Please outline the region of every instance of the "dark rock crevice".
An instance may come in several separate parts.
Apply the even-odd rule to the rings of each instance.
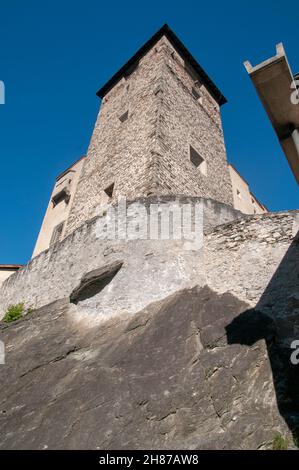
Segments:
[[[115,262],[105,265],[84,275],[81,280],[80,284],[73,290],[70,296],[70,302],[76,304],[94,296],[101,292],[113,279],[123,265],[123,261],[115,261]]]

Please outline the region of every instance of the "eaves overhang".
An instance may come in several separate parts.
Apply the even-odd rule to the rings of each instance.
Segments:
[[[261,63],[254,67],[248,61],[244,62],[245,67],[250,77],[273,127],[293,173],[299,185],[299,102],[297,93],[296,80],[290,68],[282,42],[276,46],[276,55]]]
[[[122,77],[124,77],[131,68],[157,43],[160,38],[166,36],[167,38],[180,55],[190,64],[200,78],[202,82],[207,88],[213,97],[220,106],[226,103],[226,99],[215,84],[180,40],[167,24],[164,24],[133,56],[128,62],[124,64],[119,71],[114,74],[110,80],[98,90],[97,95],[102,99]]]

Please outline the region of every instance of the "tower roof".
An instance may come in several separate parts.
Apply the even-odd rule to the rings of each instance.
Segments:
[[[228,102],[218,88],[187,49],[176,35],[167,24],[164,24],[131,58],[119,71],[112,76],[112,77],[96,94],[102,99],[108,91],[126,74],[126,71],[130,69],[134,63],[140,60],[156,43],[162,36],[166,36],[172,45],[182,57],[190,64],[201,79],[202,83],[206,86],[210,93],[220,106]]]

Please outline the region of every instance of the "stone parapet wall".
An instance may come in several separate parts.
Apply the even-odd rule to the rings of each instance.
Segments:
[[[199,282],[198,275],[201,264],[201,252],[185,250],[183,240],[126,240],[122,239],[110,240],[98,238],[99,233],[105,229],[108,221],[108,213],[104,214],[85,223],[60,243],[53,246],[30,261],[28,265],[21,269],[6,282],[0,290],[0,312],[3,313],[9,304],[25,302],[26,306],[36,308],[61,298],[68,297],[80,281],[83,275],[106,264],[116,260],[124,261],[124,265],[111,284],[112,288],[103,302],[103,312],[110,313],[117,311],[136,311],[156,299],[162,298],[181,287],[193,285]],[[138,225],[143,216],[140,212],[140,206],[149,211],[152,204],[162,208],[176,202],[179,207],[200,203],[203,207],[203,218],[205,229],[230,221],[243,215],[229,206],[210,200],[199,198],[167,196],[163,197],[140,198],[127,203],[130,225],[134,224],[134,219]]]
[[[280,303],[282,314],[290,298],[299,293],[299,247],[298,242],[299,220],[299,211],[289,211],[287,212],[269,213],[261,215],[249,215],[240,220],[214,228],[206,235],[205,246],[205,263],[208,285],[219,292],[230,292],[255,306],[258,302],[261,308],[271,310],[274,304]]]
[[[146,214],[151,204],[157,204],[161,209],[174,201],[181,206],[188,203],[202,202],[205,233],[203,247],[187,249],[184,240],[168,240],[138,239],[134,240],[116,239],[107,240],[99,238],[99,233],[104,230],[108,222],[108,214],[104,214],[84,224],[60,243],[52,247],[35,258],[25,267],[5,281],[0,291],[0,311],[2,316],[9,304],[24,302],[27,307],[37,308],[61,298],[68,298],[87,273],[114,263],[122,263],[122,266],[108,286],[84,304],[87,310],[95,312],[100,317],[123,313],[135,313],[153,301],[161,299],[182,288],[208,284],[213,289],[219,292],[229,291],[239,298],[253,305],[259,302],[271,307],[271,302],[280,302],[283,310],[287,298],[290,303],[299,290],[298,281],[298,244],[295,237],[298,230],[298,211],[240,217],[240,213],[223,204],[199,198],[182,198],[161,197],[129,201],[127,206],[131,226],[138,226],[143,223],[142,214]],[[146,208],[144,212],[139,211],[141,206]]]

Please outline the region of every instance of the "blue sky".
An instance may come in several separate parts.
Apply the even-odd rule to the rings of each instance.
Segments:
[[[24,263],[30,258],[56,175],[86,152],[100,102],[95,93],[163,23],[167,22],[219,87],[228,100],[222,111],[224,129],[228,158],[248,181],[255,195],[272,210],[294,209],[299,207],[299,191],[270,124],[242,64],[248,58],[253,65],[275,54],[275,44],[283,40],[293,72],[299,71],[298,43],[298,2],[290,0],[284,4],[275,0],[215,1],[211,2],[186,0],[182,2],[152,0],[147,3],[136,1],[101,2],[93,0],[75,1],[0,0],[0,78],[6,85],[6,104],[0,106],[0,151],[1,161],[0,202],[1,225],[0,236],[0,263]]]

